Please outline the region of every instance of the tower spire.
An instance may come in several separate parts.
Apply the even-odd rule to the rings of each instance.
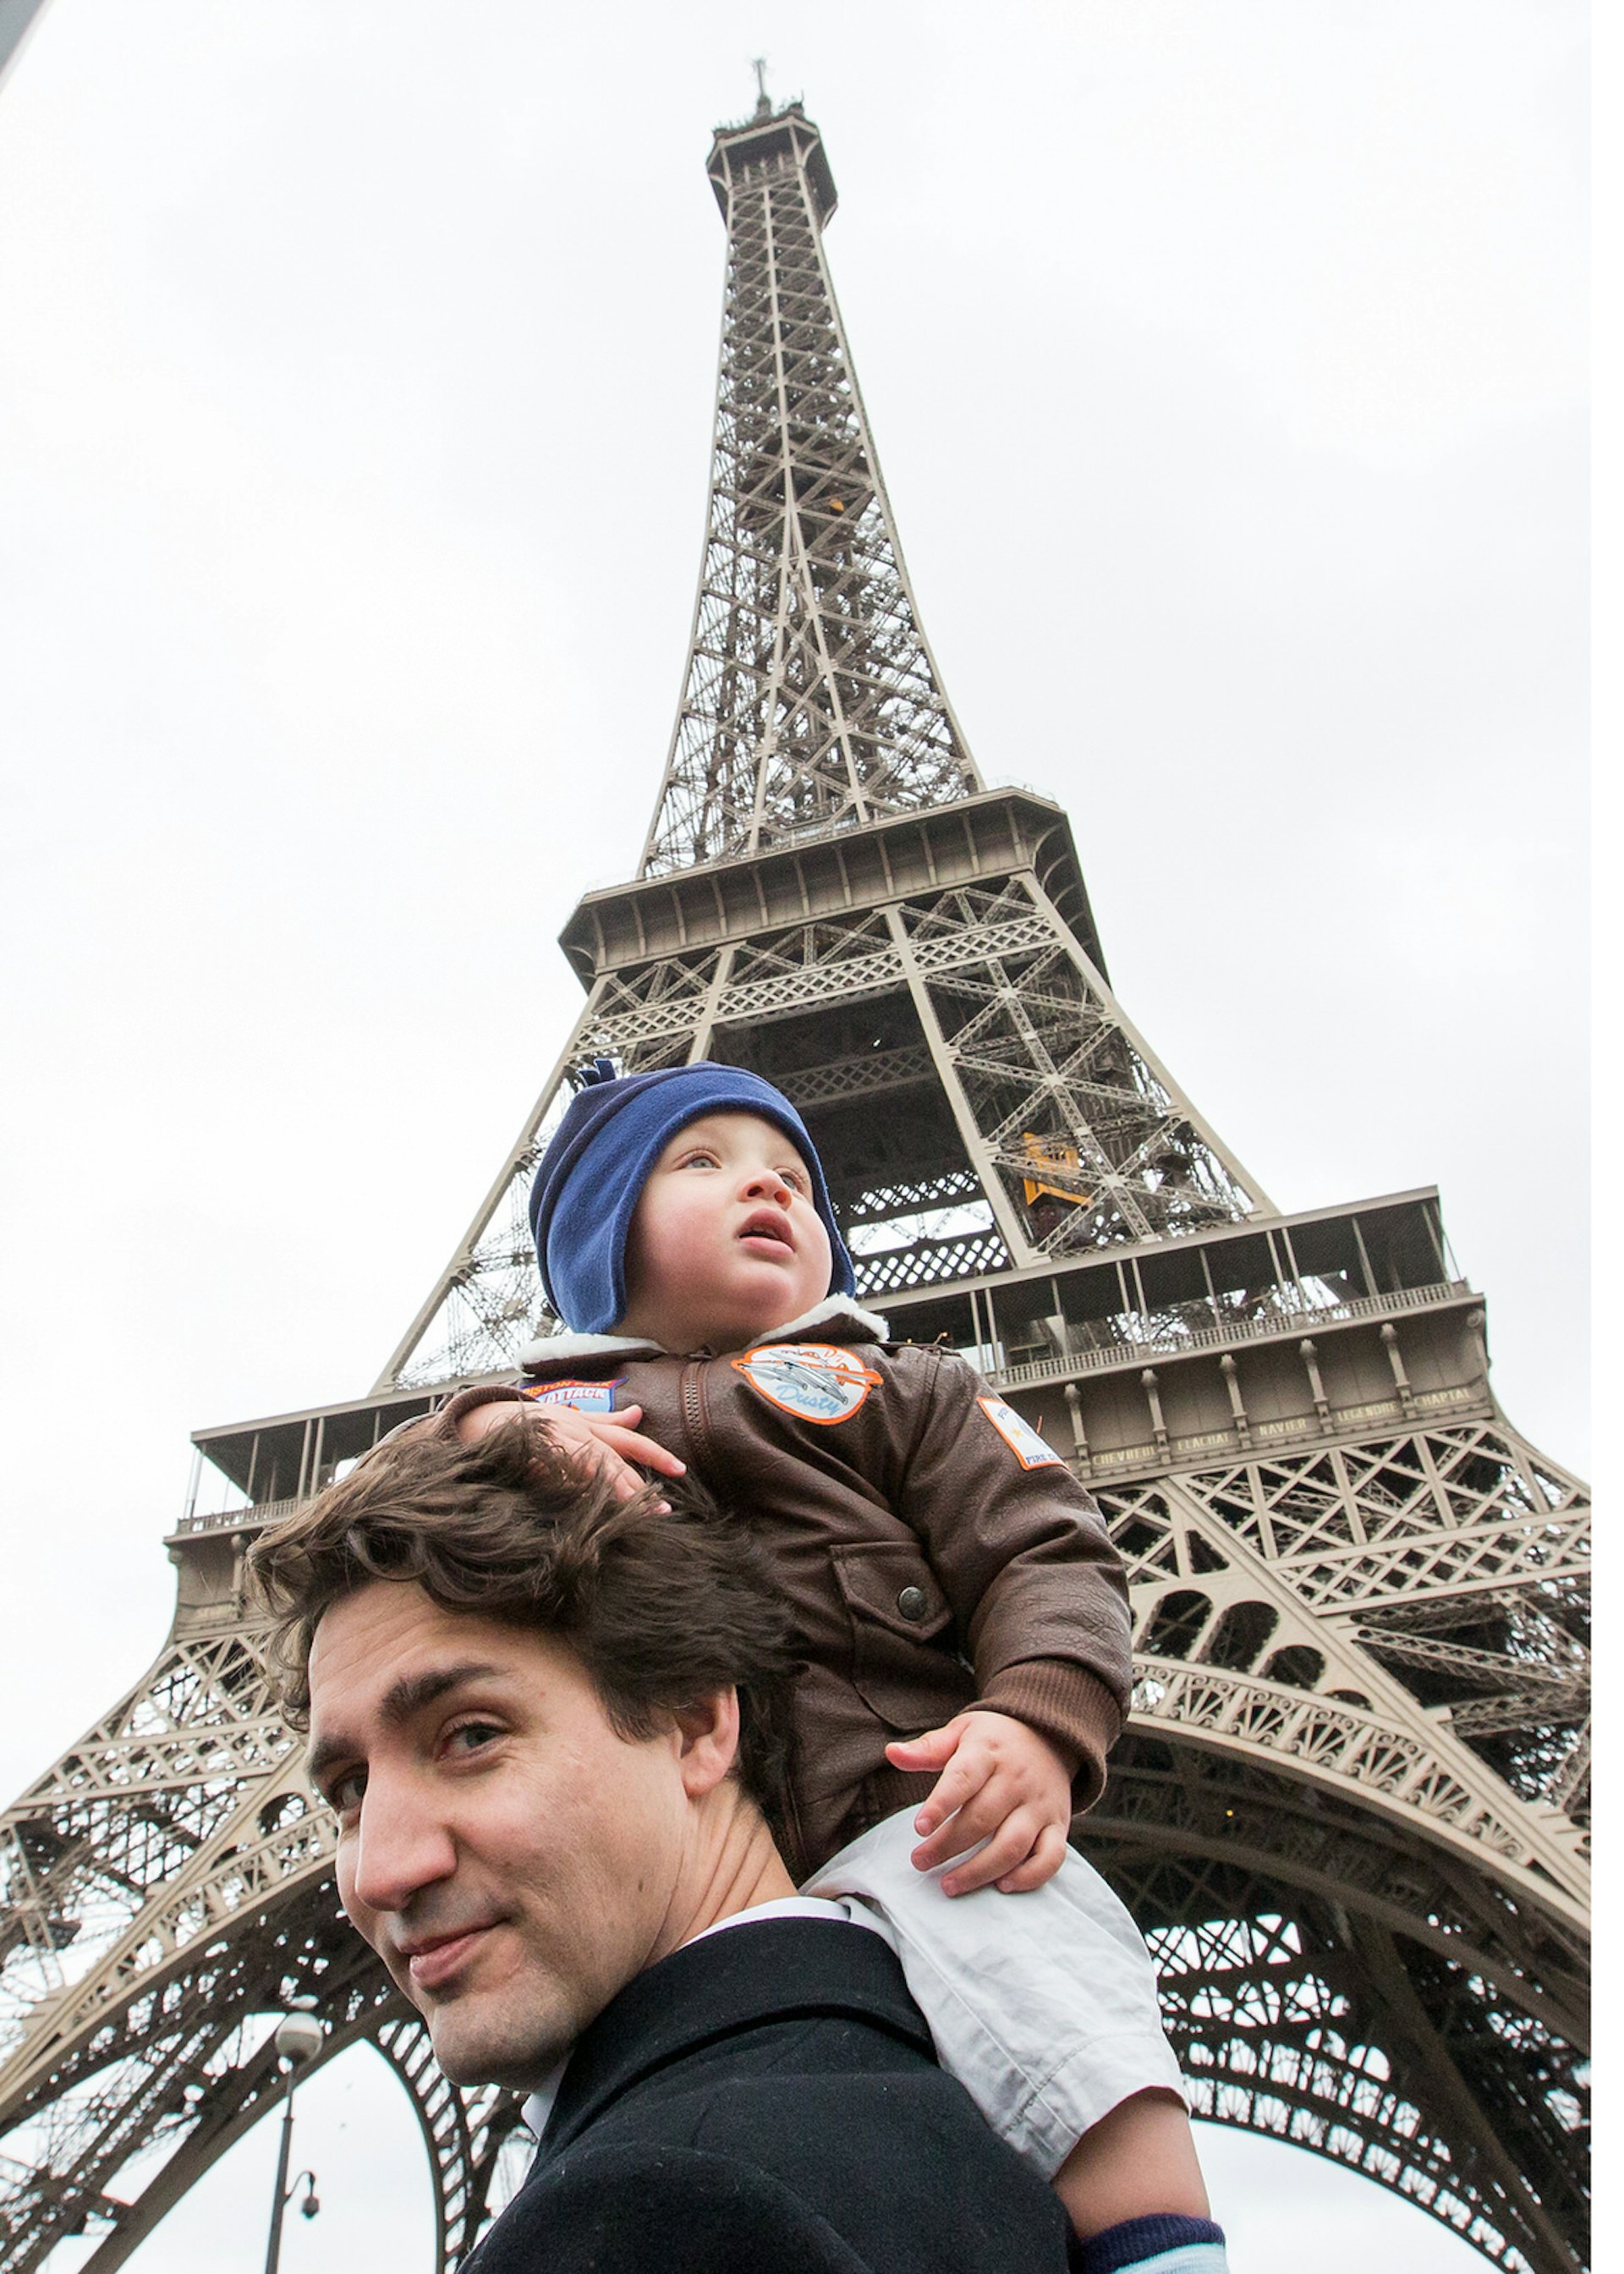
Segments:
[[[921,629],[821,244],[837,195],[820,134],[795,101],[775,113],[765,89],[765,59],[757,59],[758,106],[745,126],[718,130],[707,168],[728,229],[728,260],[707,530],[687,676],[641,873],[647,876],[728,858],[964,796],[981,787]]]

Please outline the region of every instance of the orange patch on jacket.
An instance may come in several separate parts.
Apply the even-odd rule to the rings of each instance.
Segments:
[[[840,1346],[816,1344],[760,1345],[731,1362],[755,1390],[769,1402],[800,1419],[824,1426],[840,1423],[859,1411],[873,1388],[880,1387],[883,1377]]]

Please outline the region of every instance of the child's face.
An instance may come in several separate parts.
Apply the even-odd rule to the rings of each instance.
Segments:
[[[688,1124],[668,1142],[648,1177],[633,1218],[627,1247],[628,1306],[619,1331],[649,1335],[668,1350],[737,1349],[815,1306],[828,1292],[832,1265],[829,1237],[813,1202],[811,1178],[795,1146],[773,1124],[751,1114],[723,1111]]]

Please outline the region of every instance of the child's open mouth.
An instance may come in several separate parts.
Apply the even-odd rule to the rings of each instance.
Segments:
[[[794,1253],[794,1243],[788,1219],[780,1212],[771,1209],[754,1212],[746,1221],[737,1236],[741,1242],[750,1245],[764,1253],[768,1250]]]

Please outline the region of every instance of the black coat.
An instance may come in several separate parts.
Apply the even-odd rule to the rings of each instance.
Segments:
[[[989,2129],[962,2088],[936,2067],[928,2031],[888,1946],[868,1930],[833,1921],[791,1919],[748,1923],[690,1944],[632,1981],[578,2041],[526,2183],[463,2267],[470,2274],[1064,2274],[1068,2228],[1057,2198]]]

